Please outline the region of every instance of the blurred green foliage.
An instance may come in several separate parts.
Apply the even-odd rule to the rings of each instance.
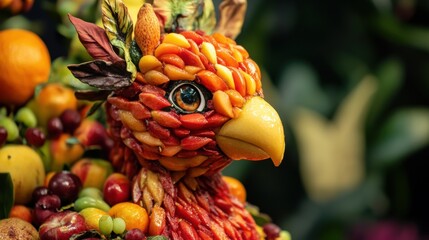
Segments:
[[[235,40],[245,47],[263,71],[265,96],[279,112],[284,122],[287,144],[284,162],[276,169],[270,161],[256,162],[237,161],[225,170],[224,174],[236,176],[243,181],[248,191],[248,200],[270,215],[283,229],[289,230],[294,240],[335,239],[421,239],[429,234],[429,200],[426,193],[429,179],[429,72],[429,0],[356,0],[350,1],[330,0],[326,1],[306,0],[249,0],[247,16],[240,36]],[[361,152],[365,176],[355,187],[341,191],[333,197],[324,201],[312,199],[304,183],[301,164],[303,156],[297,141],[297,132],[292,122],[300,108],[316,113],[333,124],[338,108],[343,105],[347,96],[369,75],[375,80],[377,88],[362,119],[362,129],[355,129],[364,137],[364,146]],[[50,48],[51,56],[58,61],[53,71],[64,72],[61,63],[80,62],[85,56],[78,54],[72,39],[73,35],[65,17],[69,12],[88,21],[95,21],[97,14],[93,7],[96,1],[37,1],[30,12],[12,18],[0,13],[0,28],[18,26],[32,29],[40,34]],[[390,232],[391,238],[377,237],[378,231]],[[78,84],[68,77],[62,77],[71,84]],[[221,1],[215,0],[216,5]]]
[[[283,1],[250,1],[248,16],[242,34],[236,40],[246,48],[265,71],[265,96],[273,102],[280,113],[285,125],[287,146],[284,161],[280,167],[274,170],[270,163],[251,163],[239,162],[227,169],[226,174],[238,174],[244,181],[249,193],[249,200],[258,205],[292,234],[293,239],[354,239],[357,229],[362,233],[358,239],[393,239],[389,238],[366,237],[364,232],[369,232],[385,221],[393,221],[403,225],[410,224],[419,237],[412,235],[401,235],[398,227],[386,231],[396,231],[397,239],[420,239],[428,235],[429,223],[425,182],[429,180],[426,173],[429,165],[429,67],[429,2],[416,0],[354,1],[341,1],[287,0]],[[378,88],[371,101],[369,110],[364,120],[365,151],[364,158],[366,177],[359,185],[328,201],[318,202],[311,199],[304,185],[301,169],[302,155],[298,149],[295,130],[291,125],[298,109],[309,109],[331,120],[346,97],[364,77],[369,75],[375,77]]]

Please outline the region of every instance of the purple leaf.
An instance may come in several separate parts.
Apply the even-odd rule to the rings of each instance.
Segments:
[[[104,29],[92,23],[87,22],[73,16],[69,14],[68,16],[71,22],[76,29],[79,38],[81,42],[84,46],[88,52],[94,59],[98,59],[110,62],[115,62],[123,60],[113,50],[109,40]]]
[[[129,86],[132,82],[131,77],[131,73],[126,71],[126,63],[124,60],[118,61],[113,63],[102,60],[96,60],[80,64],[74,64],[67,66],[73,75],[81,81],[89,85],[97,88],[101,90],[114,90],[125,87]]]

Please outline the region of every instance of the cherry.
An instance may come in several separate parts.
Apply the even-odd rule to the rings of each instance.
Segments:
[[[38,201],[39,199],[44,196],[48,195],[52,195],[52,193],[48,188],[43,186],[38,186],[40,187],[35,188],[32,193],[32,199],[33,203],[39,202]]]
[[[124,237],[125,240],[145,240],[147,239],[145,235],[141,229],[135,228],[136,229],[131,229],[128,231],[126,233]]]
[[[275,238],[279,237],[281,231],[280,227],[275,224],[271,223],[268,223],[263,226],[263,230],[266,235],[267,239],[277,239]]]
[[[56,117],[52,118],[48,121],[47,126],[48,137],[52,139],[55,139],[59,137],[63,131],[63,124],[60,119],[59,117]]]
[[[44,133],[38,128],[27,128],[27,129],[25,132],[25,138],[30,146],[39,147],[43,146],[43,145],[45,142],[46,138]]]
[[[55,210],[61,207],[61,201],[58,195],[52,194],[50,195],[46,195],[39,198],[35,205],[35,208],[38,208],[46,210]]]
[[[74,130],[81,124],[82,120],[82,118],[78,111],[71,109],[67,109],[60,115],[60,119],[64,128],[64,132],[65,131],[69,133],[73,133]]]
[[[55,194],[59,196],[63,204],[67,204],[71,203],[77,199],[79,193],[82,188],[82,182],[78,176],[68,171],[62,171],[54,174],[50,180],[48,185],[48,189],[52,191]]]

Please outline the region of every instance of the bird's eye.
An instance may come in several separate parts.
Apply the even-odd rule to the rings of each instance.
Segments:
[[[175,108],[181,112],[185,113],[200,112],[204,110],[206,106],[207,97],[205,89],[202,89],[203,87],[193,82],[185,81],[187,82],[180,82],[172,87],[170,92],[169,90],[168,98]]]

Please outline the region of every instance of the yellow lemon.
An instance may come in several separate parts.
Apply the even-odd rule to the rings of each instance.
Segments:
[[[100,231],[99,226],[99,220],[102,216],[106,215],[110,215],[108,213],[104,211],[94,207],[87,207],[89,208],[85,208],[78,213],[83,216],[85,219],[86,224],[89,230],[90,229],[94,229],[98,231]]]
[[[32,193],[35,188],[43,185],[45,174],[44,166],[41,157],[31,148],[25,145],[6,145],[0,149],[0,172],[9,172],[11,176],[14,187],[14,200],[16,204],[26,204],[31,201]]]

